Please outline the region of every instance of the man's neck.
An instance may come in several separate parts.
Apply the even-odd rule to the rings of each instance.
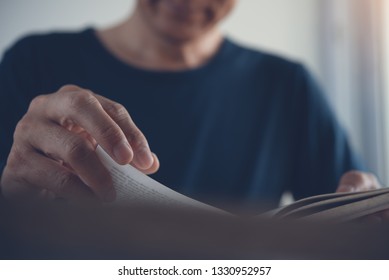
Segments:
[[[110,52],[121,60],[125,62],[142,68],[154,70],[165,70],[176,71],[195,68],[200,66],[207,62],[217,51],[222,41],[222,37],[218,29],[213,29],[192,40],[180,41],[170,39],[160,35],[143,21],[140,15],[135,13],[131,18],[117,26],[109,29],[98,31],[97,35]]]

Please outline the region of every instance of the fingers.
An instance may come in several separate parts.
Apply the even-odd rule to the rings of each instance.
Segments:
[[[51,158],[64,161],[78,176],[85,186],[89,186],[92,192],[103,201],[113,201],[115,198],[115,191],[112,183],[111,176],[99,159],[95,151],[95,146],[91,142],[81,135],[73,133],[65,129],[61,126],[53,122],[43,120],[34,125],[34,132],[28,132],[23,134],[24,139],[30,146]],[[41,170],[44,166],[38,165]],[[40,161],[43,165],[46,162]],[[45,134],[45,138],[40,136]]]
[[[135,124],[131,118],[125,107],[118,103],[112,101],[102,96],[95,94],[96,98],[98,99],[101,104],[103,108],[108,114],[118,125],[122,130],[124,134],[129,141],[134,153],[134,157],[132,163],[136,167],[140,169],[145,170],[155,168],[154,158],[148,144],[147,140],[143,134]]]
[[[344,174],[341,179],[338,187],[337,192],[348,192],[365,191],[377,189],[381,187],[376,176],[370,173],[361,172],[357,171],[351,171]]]
[[[152,166],[147,169],[141,169],[137,166],[133,164],[132,165],[140,171],[144,173],[145,174],[149,175],[154,173],[158,171],[160,165],[159,161],[157,157],[153,152],[152,154],[153,158],[153,162]]]
[[[100,145],[118,164],[126,164],[130,163],[143,172],[149,174],[156,172],[159,167],[158,158],[151,152],[146,138],[133,122],[126,109],[121,105],[89,91],[75,86],[64,86],[57,93],[38,96],[31,102],[28,112],[18,124],[15,131],[13,148],[9,157],[11,164],[7,164],[1,179],[2,189],[10,190],[9,186],[14,186],[11,191],[32,195],[30,192],[38,192],[40,196],[47,197],[54,196],[63,198],[95,196],[104,201],[112,201],[115,197],[115,192],[110,175],[96,154],[96,146]],[[14,152],[19,149],[25,153]]]
[[[45,106],[45,111],[48,117],[64,126],[75,124],[85,129],[107,152],[114,160],[120,164],[126,164],[133,161],[133,164],[140,169],[145,170],[151,168],[154,160],[147,141],[143,134],[134,123],[126,109],[121,105],[108,99],[88,91],[75,86],[64,86],[57,94],[57,98],[51,98],[49,104]]]
[[[34,109],[44,112],[44,116],[62,125],[72,122],[85,129],[103,148],[114,160],[120,164],[126,164],[132,161],[133,156],[133,152],[127,139],[122,130],[118,125],[105,111],[98,100],[90,91],[78,88],[76,91],[72,86],[63,88],[56,94],[55,98],[47,98],[43,95],[40,99],[47,99],[40,103],[39,100],[31,105],[37,108]]]
[[[78,199],[82,200],[87,199],[93,199],[94,196],[87,186],[73,173],[55,161],[37,153],[25,151],[24,150],[23,161],[17,160],[23,158],[20,156],[11,158],[8,166],[7,164],[8,171],[5,175],[5,181],[10,181],[3,185],[7,186],[5,190],[5,195],[8,197],[28,198],[41,196],[45,193],[48,197],[52,192],[57,198],[74,199]],[[39,168],[30,168],[33,166],[39,166]],[[15,178],[9,178],[11,173]]]

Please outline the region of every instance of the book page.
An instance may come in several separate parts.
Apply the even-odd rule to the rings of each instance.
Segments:
[[[327,194],[306,198],[280,209],[275,213],[274,217],[284,219],[325,220],[335,220],[339,222],[343,222],[348,221],[374,213],[382,210],[389,209],[389,188],[383,188],[381,189],[349,193],[341,193]]]
[[[217,212],[226,213],[225,211],[190,198],[172,190],[146,175],[130,165],[119,165],[98,145],[96,151],[102,162],[111,174],[117,197],[114,203],[122,206],[131,205],[142,205],[163,206],[176,207],[174,206],[184,207],[188,207]]]
[[[304,215],[304,211],[306,214],[322,211],[342,205],[361,200],[367,199],[384,193],[388,193],[389,189],[380,189],[376,190],[356,192],[351,192],[333,193],[314,196],[299,200],[280,209],[276,214],[278,216],[287,216],[295,214],[302,213],[299,215]]]
[[[335,220],[335,218],[337,222],[347,222],[376,213],[380,211],[387,210],[389,209],[389,192],[382,192],[375,196],[358,201],[353,202],[340,206],[327,209],[313,214],[307,217],[304,217],[304,219],[317,220]]]

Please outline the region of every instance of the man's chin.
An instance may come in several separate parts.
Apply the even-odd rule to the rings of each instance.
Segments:
[[[160,34],[162,38],[164,38],[169,41],[178,44],[184,44],[195,40],[204,34],[203,30],[197,31],[199,30],[188,28],[177,28],[175,29],[160,29],[158,33]]]

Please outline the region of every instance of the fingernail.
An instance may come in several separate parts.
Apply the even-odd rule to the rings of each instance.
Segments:
[[[114,147],[113,152],[115,158],[117,162],[121,164],[125,164],[130,162],[133,155],[133,153],[129,143],[124,141]]]
[[[154,160],[149,149],[145,147],[138,149],[135,155],[134,156],[134,163],[141,169],[147,169],[151,167],[153,163]]]

